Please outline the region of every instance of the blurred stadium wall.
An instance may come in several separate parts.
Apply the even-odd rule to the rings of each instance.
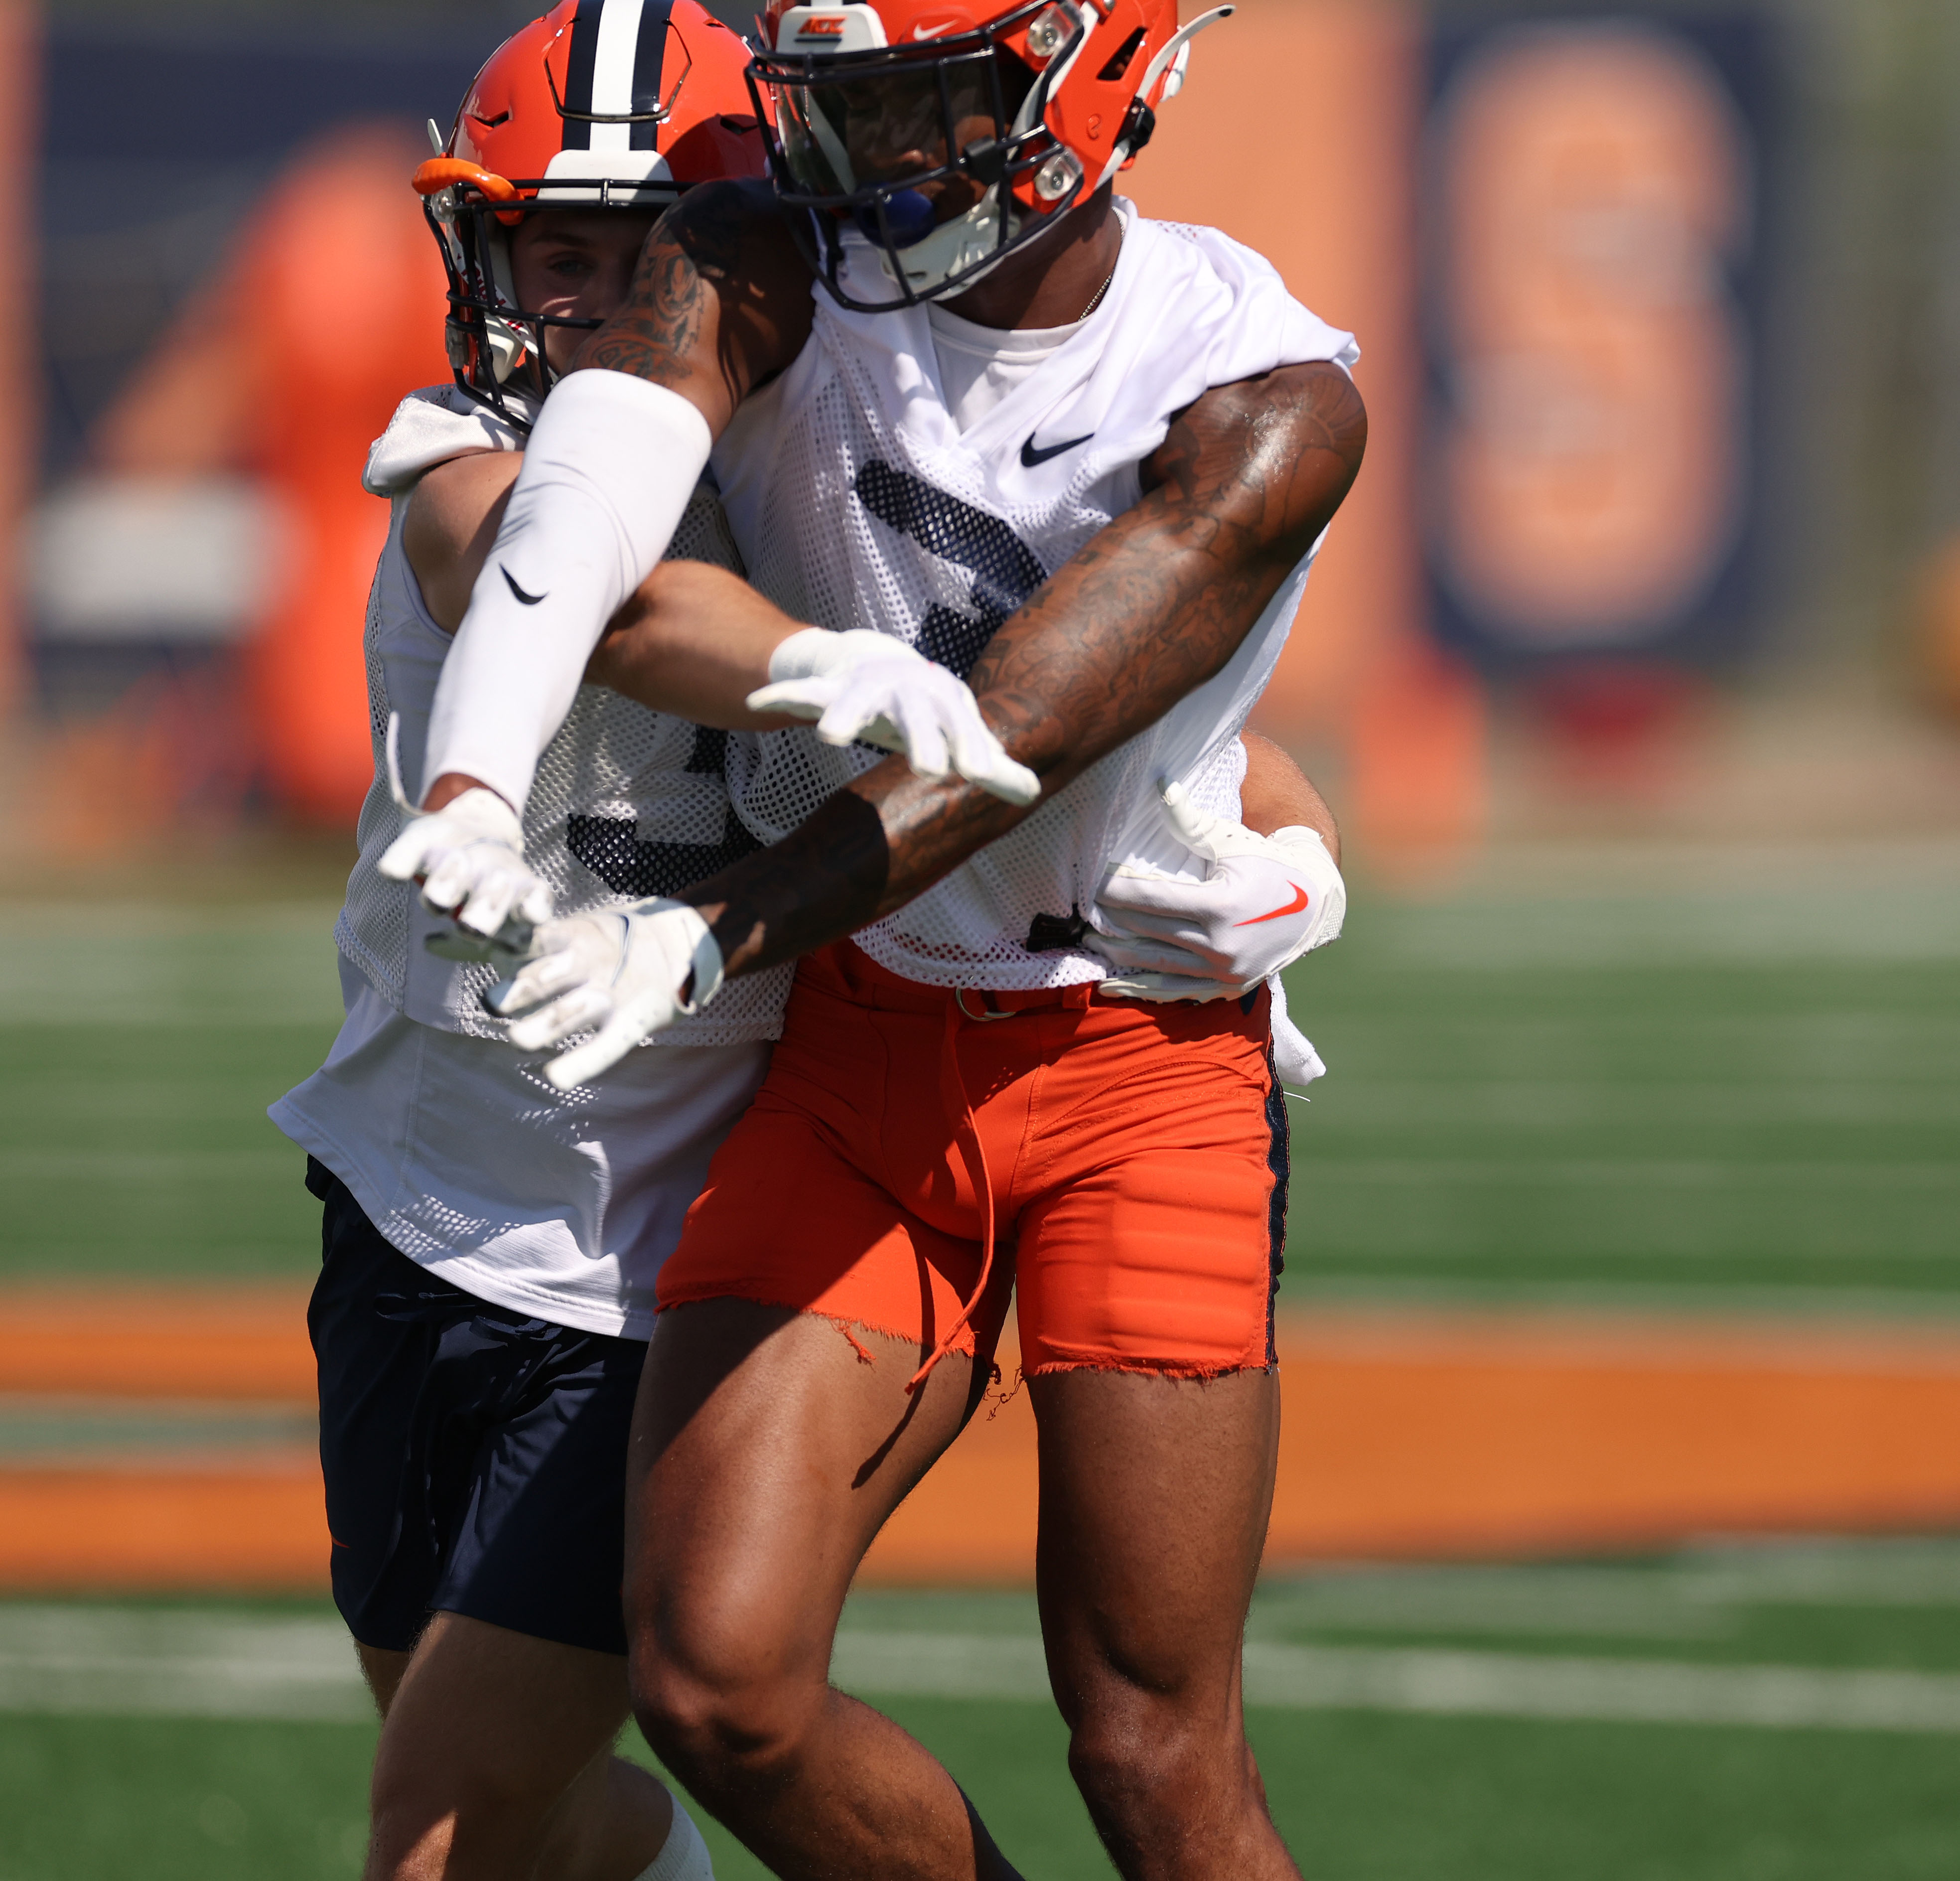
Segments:
[[[1303,299],[1360,334],[1375,434],[1364,480],[1337,528],[1263,721],[1327,781],[1376,870],[1418,871],[1497,835],[1847,834],[1951,829],[1960,810],[1960,13],[1924,0],[1590,7],[1250,0],[1194,49],[1195,84],[1169,105],[1130,186],[1150,213],[1217,223],[1271,253]],[[439,276],[406,180],[429,117],[444,124],[480,55],[530,7],[486,5],[115,7],[5,4],[0,22],[16,218],[5,292],[30,344],[15,351],[0,459],[0,684],[11,714],[4,840],[15,853],[100,857],[282,830],[346,830],[367,769],[358,632],[383,509],[357,489],[361,455],[403,389],[441,377]]]

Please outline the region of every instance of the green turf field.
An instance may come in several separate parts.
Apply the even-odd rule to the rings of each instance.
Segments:
[[[1293,1235],[1284,1297],[1920,1315],[1960,1308],[1960,878],[1948,851],[1850,866],[1841,857],[1666,883],[1490,886],[1428,904],[1358,896],[1345,941],[1293,976],[1293,1009],[1333,1068],[1296,1119]],[[1252,1724],[1278,1818],[1309,1874],[1329,1880],[1907,1881],[1960,1873],[1952,1770],[1960,1737],[1960,1551],[1904,1545],[1599,1567],[1360,1573],[1267,1587],[1255,1618]],[[338,1016],[328,905],[54,905],[13,911],[0,946],[0,1280],[304,1276],[316,1256],[317,1212],[263,1106],[317,1063]],[[143,1683],[127,1641],[95,1671],[25,1667],[19,1640],[57,1623],[0,1603],[0,1881],[352,1876],[358,1870],[369,1727],[330,1621],[294,1609],[329,1673],[280,1715],[237,1717],[223,1693],[173,1713],[182,1666]],[[1031,1879],[1104,1872],[1066,1775],[1024,1597],[922,1595],[861,1602],[838,1666],[949,1760]],[[724,1878],[761,1872],[711,1831]],[[234,1607],[205,1617],[221,1629],[272,1611]]]
[[[1960,1867],[1960,1835],[1953,1825],[1951,1740],[1898,1744],[1822,1732],[1797,1742],[1733,1732],[1363,1716],[1253,1714],[1253,1734],[1274,1790],[1275,1813],[1306,1873],[1325,1881],[1946,1881]],[[370,1731],[359,1726],[40,1717],[0,1719],[0,1813],[8,1825],[0,1871],[8,1881],[90,1881],[138,1873],[157,1881],[348,1881],[359,1872]],[[1060,1771],[1063,1736],[1050,1708],[1033,1703],[908,1701],[890,1707],[902,1722],[953,1764],[1029,1881],[1061,1881],[1110,1872]],[[767,1872],[711,1823],[704,1824],[721,1881],[748,1881]]]
[[[1296,1298],[1313,1291],[1711,1307],[1901,1310],[1960,1302],[1960,892],[1924,888],[1880,897],[1876,934],[1807,931],[1796,897],[1781,947],[1761,898],[1742,894],[1362,911],[1340,946],[1295,972],[1292,1001],[1332,1066],[1299,1131],[1290,1286]]]
[[[303,1161],[265,1119],[265,1105],[317,1065],[332,1037],[340,1008],[329,905],[265,909],[56,905],[13,912],[0,951],[0,1202],[11,1230],[0,1241],[0,1279],[256,1275],[301,1278],[317,1253],[317,1205],[301,1186]]]
[[[1271,1700],[1249,1714],[1277,1818],[1307,1873],[1330,1881],[1935,1881],[1960,1870],[1951,1771],[1960,1736],[1960,1546],[1908,1542],[1704,1552],[1662,1562],[1605,1567],[1357,1571],[1267,1587],[1254,1612],[1248,1682]],[[8,1881],[85,1881],[136,1871],[166,1881],[352,1876],[358,1867],[371,1725],[335,1622],[319,1608],[33,1608],[0,1603],[0,1876]],[[1031,1602],[1024,1595],[861,1596],[847,1617],[837,1676],[882,1704],[950,1764],[1029,1881],[1107,1873],[1063,1768],[1064,1733],[1041,1688]],[[746,1881],[764,1871],[706,1824],[723,1881]],[[199,1669],[226,1660],[254,1666],[254,1683]],[[1305,1660],[1321,1669],[1290,1688],[1273,1669]],[[212,1716],[249,1708],[298,1716]],[[1742,1709],[1765,1721],[1717,1723]]]
[[[1359,897],[1344,941],[1293,974],[1293,1008],[1333,1068],[1295,1118],[1297,1175],[1286,1300],[1333,1295],[1892,1310],[1960,1305],[1960,882],[1903,864],[1844,893],[1840,864],[1789,864],[1767,884],[1610,893],[1465,896],[1425,905]],[[23,912],[0,942],[0,1277],[305,1273],[317,1211],[299,1186],[299,1160],[262,1118],[264,1105],[319,1061],[339,1011],[327,906],[221,909],[52,906]]]

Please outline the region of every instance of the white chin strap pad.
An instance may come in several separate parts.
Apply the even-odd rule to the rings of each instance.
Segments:
[[[480,779],[521,810],[539,756],[571,708],[587,662],[608,621],[649,574],[663,553],[707,463],[712,435],[699,410],[681,395],[627,374],[590,369],[571,373],[552,390],[535,422],[503,520],[442,671],[434,704],[424,775],[429,781],[455,772]]]

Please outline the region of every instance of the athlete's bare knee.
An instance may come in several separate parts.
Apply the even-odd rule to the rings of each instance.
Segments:
[[[369,1881],[422,1881],[421,1878],[469,1873],[464,1851],[491,1848],[511,1849],[534,1844],[541,1838],[551,1800],[495,1795],[487,1785],[464,1783],[418,1785],[411,1781],[381,1782],[377,1778],[372,1798]]]
[[[432,1881],[456,1871],[452,1859],[462,1827],[453,1815],[441,1809],[429,1809],[418,1799],[396,1796],[385,1800],[377,1796],[372,1806],[369,1848],[363,1881]]]
[[[371,1836],[367,1881],[422,1881],[421,1877],[501,1872],[507,1860],[542,1841],[559,1791],[539,1781],[520,1758],[435,1758],[399,1751],[385,1740],[374,1768],[371,1795]],[[486,1851],[496,1851],[486,1866]]]
[[[635,1642],[630,1667],[635,1715],[651,1748],[690,1786],[705,1795],[762,1780],[794,1765],[827,1695],[826,1683],[786,1673],[775,1656],[741,1650],[728,1641],[720,1651],[700,1640],[679,1644],[650,1639]]]
[[[1128,1819],[1143,1810],[1157,1815],[1167,1805],[1175,1812],[1176,1795],[1200,1772],[1204,1759],[1181,1733],[1168,1738],[1143,1730],[1115,1727],[1111,1721],[1086,1722],[1071,1737],[1069,1768],[1091,1810],[1099,1820],[1112,1814]]]
[[[1106,1836],[1144,1841],[1172,1837],[1218,1813],[1230,1793],[1242,1786],[1247,1766],[1235,1717],[1220,1717],[1216,1705],[1148,1690],[1118,1679],[1098,1681],[1071,1733],[1069,1768],[1093,1816]]]

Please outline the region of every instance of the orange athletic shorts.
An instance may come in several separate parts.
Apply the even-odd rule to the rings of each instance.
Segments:
[[[802,962],[771,1069],[752,1106],[724,1142],[657,1286],[662,1307],[728,1296],[802,1310],[991,1363],[1010,1282],[1016,1291],[1023,1371],[1030,1375],[1078,1367],[1204,1377],[1273,1364],[1271,1318],[1283,1246],[1287,1171],[1286,1116],[1269,1061],[1268,995],[1195,1004],[1098,1001],[1090,988],[963,995],[904,980],[844,941]],[[981,1289],[986,1229],[976,1135],[994,1221],[993,1269]]]

